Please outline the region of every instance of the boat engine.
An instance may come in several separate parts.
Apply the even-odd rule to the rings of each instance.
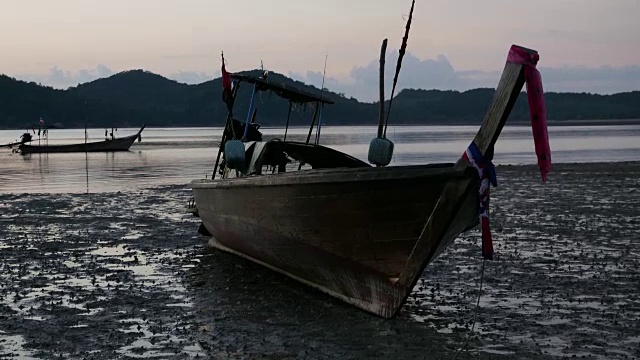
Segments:
[[[33,141],[32,140],[32,135],[30,133],[26,132],[21,135],[21,142],[22,144]]]

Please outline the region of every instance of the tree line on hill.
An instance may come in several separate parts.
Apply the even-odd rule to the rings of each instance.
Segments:
[[[143,70],[131,70],[64,90],[55,89],[30,82],[21,81],[0,74],[0,128],[21,129],[37,125],[41,117],[49,127],[77,128],[90,127],[136,127],[146,124],[151,127],[223,126],[226,119],[226,107],[222,99],[222,84],[220,78],[194,85],[183,84]],[[494,89],[482,88],[462,92],[436,90],[404,89],[394,98],[390,125],[468,125],[480,123],[494,93]],[[548,119],[558,121],[595,119],[602,120],[627,119],[640,119],[640,90],[610,95],[582,93],[545,93]],[[330,98],[335,104],[324,106],[322,118],[325,125],[377,125],[378,103],[365,103],[325,89],[323,96]],[[257,122],[264,126],[284,126],[289,102],[265,91],[255,99],[258,110]],[[252,86],[243,83],[239,89],[235,110],[236,118],[244,120],[247,115]],[[312,105],[294,107],[290,122],[292,126],[309,125],[313,114]],[[269,73],[269,80],[298,88],[319,95],[320,89],[291,79],[281,74]],[[509,121],[528,121],[529,113],[526,95],[520,94]],[[254,70],[242,73],[258,76],[261,72]]]

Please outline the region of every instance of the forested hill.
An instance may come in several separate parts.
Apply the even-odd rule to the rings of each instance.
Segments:
[[[0,128],[25,128],[43,118],[48,126],[72,128],[84,127],[86,118],[89,127],[136,127],[145,123],[149,126],[223,126],[226,116],[226,108],[221,99],[222,86],[220,78],[196,85],[183,84],[146,71],[131,70],[64,90],[59,90],[0,75]],[[463,92],[451,91],[404,89],[394,99],[390,124],[479,124],[493,95],[494,89],[476,89]],[[603,95],[580,93],[545,93],[549,119],[558,121],[596,119],[640,119],[640,91],[610,95]],[[324,96],[331,98],[336,104],[324,107],[322,118],[325,125],[376,125],[378,106],[374,103],[365,103],[325,90]],[[256,102],[258,109],[257,122],[263,125],[280,126],[285,124],[288,103],[274,94],[261,93]],[[235,112],[237,118],[246,119],[252,86],[246,83],[241,85]],[[269,80],[300,88],[319,95],[321,90],[276,73],[269,73]],[[295,107],[291,120],[291,125],[309,125],[313,108]],[[509,121],[524,121],[528,119],[528,109],[525,95],[521,94]],[[258,70],[243,73],[258,75]]]

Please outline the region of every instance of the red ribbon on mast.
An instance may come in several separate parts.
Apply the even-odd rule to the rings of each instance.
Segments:
[[[226,70],[224,56],[222,52],[222,67],[221,71],[222,73],[222,81],[223,89],[222,98],[226,105],[230,113],[233,106],[232,83],[230,75]]]

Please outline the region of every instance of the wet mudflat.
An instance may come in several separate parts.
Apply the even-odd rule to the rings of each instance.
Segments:
[[[485,263],[480,308],[476,311],[481,265],[479,231],[466,233],[426,270],[398,319],[382,320],[244,260],[205,247],[206,239],[196,233],[198,221],[182,212],[190,193],[184,186],[156,187],[134,192],[83,194],[0,195],[0,358],[221,358],[287,358],[394,359],[453,358],[468,339],[467,345],[457,358],[640,358],[640,163],[556,165],[546,185],[542,185],[535,166],[498,167],[498,187],[492,192],[492,220],[496,259]]]
[[[188,224],[180,221],[180,198],[165,195],[173,188],[157,188],[149,192],[76,195],[2,195],[0,209],[0,292],[0,354],[8,357],[17,355],[28,358],[106,358],[155,356],[170,357],[179,354],[196,355],[199,349],[191,331],[191,296],[182,281],[183,275],[198,259],[199,244]]]

